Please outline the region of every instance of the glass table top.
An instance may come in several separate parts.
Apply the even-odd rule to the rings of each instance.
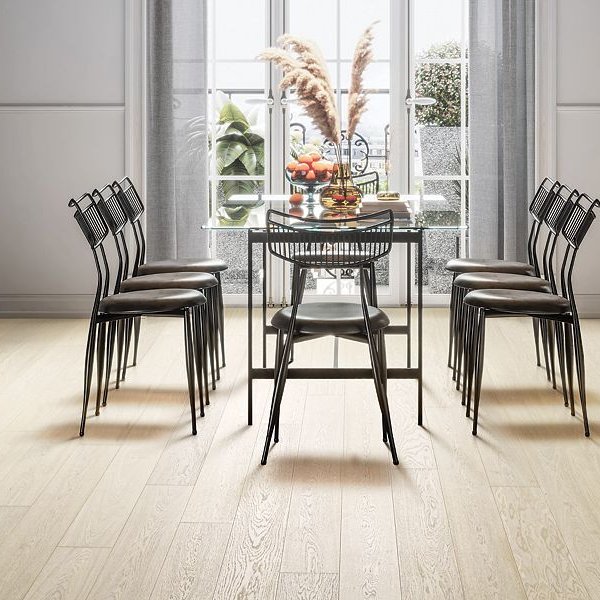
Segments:
[[[421,229],[448,231],[461,231],[467,228],[458,222],[460,215],[453,211],[444,197],[440,195],[403,195],[399,200],[378,200],[375,195],[365,195],[360,208],[354,213],[343,213],[331,211],[321,206],[316,195],[316,203],[310,206],[304,203],[298,206],[289,203],[289,195],[274,195],[260,194],[256,195],[232,195],[201,228],[213,230],[233,230],[266,229],[266,213],[270,208],[290,215],[291,221],[296,217],[332,220],[332,225],[337,220],[350,218],[355,214],[363,215],[391,209],[394,215],[394,230]],[[428,211],[422,211],[421,207],[426,202]],[[403,207],[409,205],[408,215]]]

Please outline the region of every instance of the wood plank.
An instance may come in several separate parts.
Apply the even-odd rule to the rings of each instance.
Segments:
[[[231,528],[231,524],[201,523],[180,523],[168,554],[162,568],[152,595],[152,600],[160,600],[171,598],[181,600],[189,600],[201,598],[212,598]]]
[[[20,521],[24,516],[28,510],[28,507],[10,506],[0,506],[0,540],[5,540],[12,530]]]
[[[589,598],[586,590],[580,579],[571,556],[546,503],[542,492],[539,488],[525,487],[503,487],[494,489],[494,494],[528,598],[554,598],[574,600],[583,600]]]
[[[318,395],[307,398],[305,413],[299,449],[293,476],[293,488],[289,511],[287,532],[281,568],[282,572],[337,573],[339,566],[341,508],[341,460],[343,455],[344,399],[338,386],[338,395],[326,397]]]
[[[159,575],[160,569],[168,552],[190,493],[192,489],[182,486],[147,486],[142,493],[136,506],[126,524],[91,591],[88,600],[122,599],[127,600],[134,598],[141,600],[149,598]]]
[[[117,448],[113,446],[88,446],[81,444],[43,491],[33,505],[0,546],[0,572],[2,572],[2,589],[7,598],[18,600],[23,597],[49,558],[71,522],[102,475],[116,454]]]
[[[513,600],[525,599],[526,597],[502,523],[477,450],[476,441],[470,432],[469,422],[462,414],[450,409],[429,408],[427,412],[429,425],[432,436],[442,489],[464,593],[466,598],[490,599],[505,598]]]
[[[462,586],[454,552],[454,548],[437,471],[432,469],[392,469],[392,477],[397,543],[400,559],[402,598],[449,600],[463,598]]]
[[[0,505],[29,506],[33,504],[44,488],[53,478],[75,449],[73,443],[45,444],[36,444],[28,448],[27,452],[14,465],[0,482]]]
[[[346,395],[344,441],[345,447],[342,471],[342,483],[343,489],[342,506],[340,570],[340,598],[399,598],[401,593],[390,475],[392,466],[391,455],[387,446],[382,442],[381,417],[371,382],[355,381],[345,383]]]
[[[106,548],[62,548],[58,547],[53,553],[27,594],[24,600],[48,600],[52,598],[58,598],[62,600],[80,600],[87,597],[92,586],[107,558],[110,550]]]
[[[335,573],[281,573],[278,587],[277,600],[338,600],[339,586],[338,575]]]
[[[277,586],[285,536],[294,462],[299,442],[300,426],[281,424],[280,441],[270,455],[267,466],[260,466],[265,427],[261,427],[250,465],[243,494],[239,505],[214,595],[214,600],[228,600],[232,598],[243,598],[247,600],[272,600],[276,598]]]

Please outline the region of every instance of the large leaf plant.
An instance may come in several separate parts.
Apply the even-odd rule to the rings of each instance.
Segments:
[[[214,141],[214,149],[218,176],[260,176],[264,174],[264,138],[256,124],[257,113],[251,114],[248,118],[232,101],[227,99],[221,106]],[[233,194],[256,194],[259,190],[260,182],[251,180],[225,180],[219,182],[219,195],[222,201],[227,201]]]

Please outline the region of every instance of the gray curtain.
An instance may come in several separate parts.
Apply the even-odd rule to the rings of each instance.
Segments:
[[[146,181],[148,258],[152,260],[170,258],[199,257],[207,254],[207,236],[200,228],[208,216],[207,155],[208,150],[206,121],[207,99],[206,26],[206,0],[149,0],[147,7],[147,110]]]
[[[469,250],[472,257],[525,260],[528,228],[528,204],[534,189],[534,86],[535,0],[470,0],[469,132],[470,136]]]

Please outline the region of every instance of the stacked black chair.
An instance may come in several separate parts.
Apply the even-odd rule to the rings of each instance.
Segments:
[[[197,432],[196,423],[195,381],[197,377],[200,394],[202,399],[202,368],[204,343],[200,311],[206,300],[203,294],[195,289],[167,288],[162,289],[119,292],[122,276],[119,267],[116,273],[112,272],[104,245],[110,230],[91,194],[85,194],[78,200],[72,199],[68,205],[75,209],[74,217],[81,229],[91,249],[97,273],[97,287],[90,320],[85,359],[83,401],[80,435],[84,436],[88,405],[91,391],[95,354],[97,345],[97,381],[96,414],[99,415],[101,396],[105,405],[114,350],[116,327],[118,323],[146,315],[178,315],[183,317],[187,376],[193,435]]]
[[[453,273],[453,282],[450,305],[448,364],[454,371],[453,378],[457,378],[458,356],[458,346],[461,335],[460,328],[460,313],[462,305],[463,290],[454,283],[459,275],[469,273],[492,273],[540,277],[543,276],[538,255],[538,243],[542,229],[544,219],[552,203],[554,196],[561,187],[560,183],[545,177],[539,187],[529,207],[529,211],[532,221],[528,239],[528,263],[498,259],[460,258],[451,259],[446,265],[446,269]],[[538,320],[534,319],[534,329],[537,363],[540,367],[539,334],[539,325]],[[543,335],[545,357],[548,356],[547,342]],[[549,369],[548,360],[546,360],[547,375],[550,380],[551,375]]]
[[[462,300],[469,291],[480,289],[511,289],[549,293],[556,293],[556,286],[552,283],[550,264],[554,258],[557,240],[560,232],[579,196],[578,192],[562,185],[555,192],[555,184],[548,194],[541,193],[545,190],[541,186],[531,206],[531,211],[537,225],[536,232],[539,236],[542,223],[547,231],[544,243],[540,249],[536,236],[530,236],[530,261],[540,276],[504,273],[477,272],[458,275],[454,280],[456,291],[457,309],[454,317],[458,340],[455,347],[456,355],[455,362],[456,386],[459,390],[466,310]],[[555,359],[555,333],[552,321],[540,320],[536,318],[534,322],[534,332],[541,328],[545,361],[548,378],[556,390]],[[535,338],[539,365],[539,344],[537,334]],[[561,331],[557,330],[559,347],[562,343]],[[541,216],[543,221],[538,222]]]
[[[221,275],[228,267],[224,261],[213,258],[188,258],[174,259],[146,262],[146,241],[141,219],[145,209],[138,192],[128,176],[118,182],[114,181],[113,186],[121,205],[133,228],[136,250],[132,270],[132,276],[168,274],[177,272],[210,273],[217,279],[216,310],[210,312],[213,319],[211,327],[217,334],[221,352],[221,366],[225,366],[224,325],[223,297]],[[137,348],[139,336],[139,319],[135,322],[134,343],[134,362],[137,355]],[[217,380],[220,376],[219,369],[219,363],[217,360]]]
[[[389,323],[387,315],[374,305],[372,292],[376,284],[371,280],[373,263],[391,252],[393,217],[390,210],[335,221],[300,218],[293,220],[285,213],[269,210],[267,214],[267,242],[270,253],[293,265],[292,280],[291,305],[278,311],[273,317],[271,322],[277,333],[274,387],[266,439],[261,463],[266,465],[271,439],[278,443],[280,410],[293,344],[325,336],[335,336],[368,344],[376,392],[382,416],[384,442],[388,441],[394,465],[398,463],[387,397],[387,373],[384,332]],[[307,271],[315,269],[358,269],[360,284],[360,303],[340,302],[328,302],[302,303]]]
[[[467,415],[470,414],[471,400],[473,396],[473,435],[477,435],[477,428],[483,369],[486,319],[490,317],[527,316],[552,321],[561,333],[559,337],[559,356],[561,376],[563,380],[563,390],[568,389],[571,414],[575,415],[573,384],[573,357],[574,353],[585,436],[590,436],[586,404],[584,354],[579,321],[572,281],[572,273],[579,248],[596,216],[595,211],[600,204],[599,200],[593,200],[584,193],[577,197],[575,204],[571,202],[572,198],[566,199],[562,207],[554,205],[552,209],[562,223],[560,236],[566,244],[559,273],[554,272],[554,250],[557,244],[555,239],[544,257],[553,293],[529,290],[482,289],[469,292],[463,300],[468,312],[465,333],[466,358],[464,375],[463,390],[467,397]]]

